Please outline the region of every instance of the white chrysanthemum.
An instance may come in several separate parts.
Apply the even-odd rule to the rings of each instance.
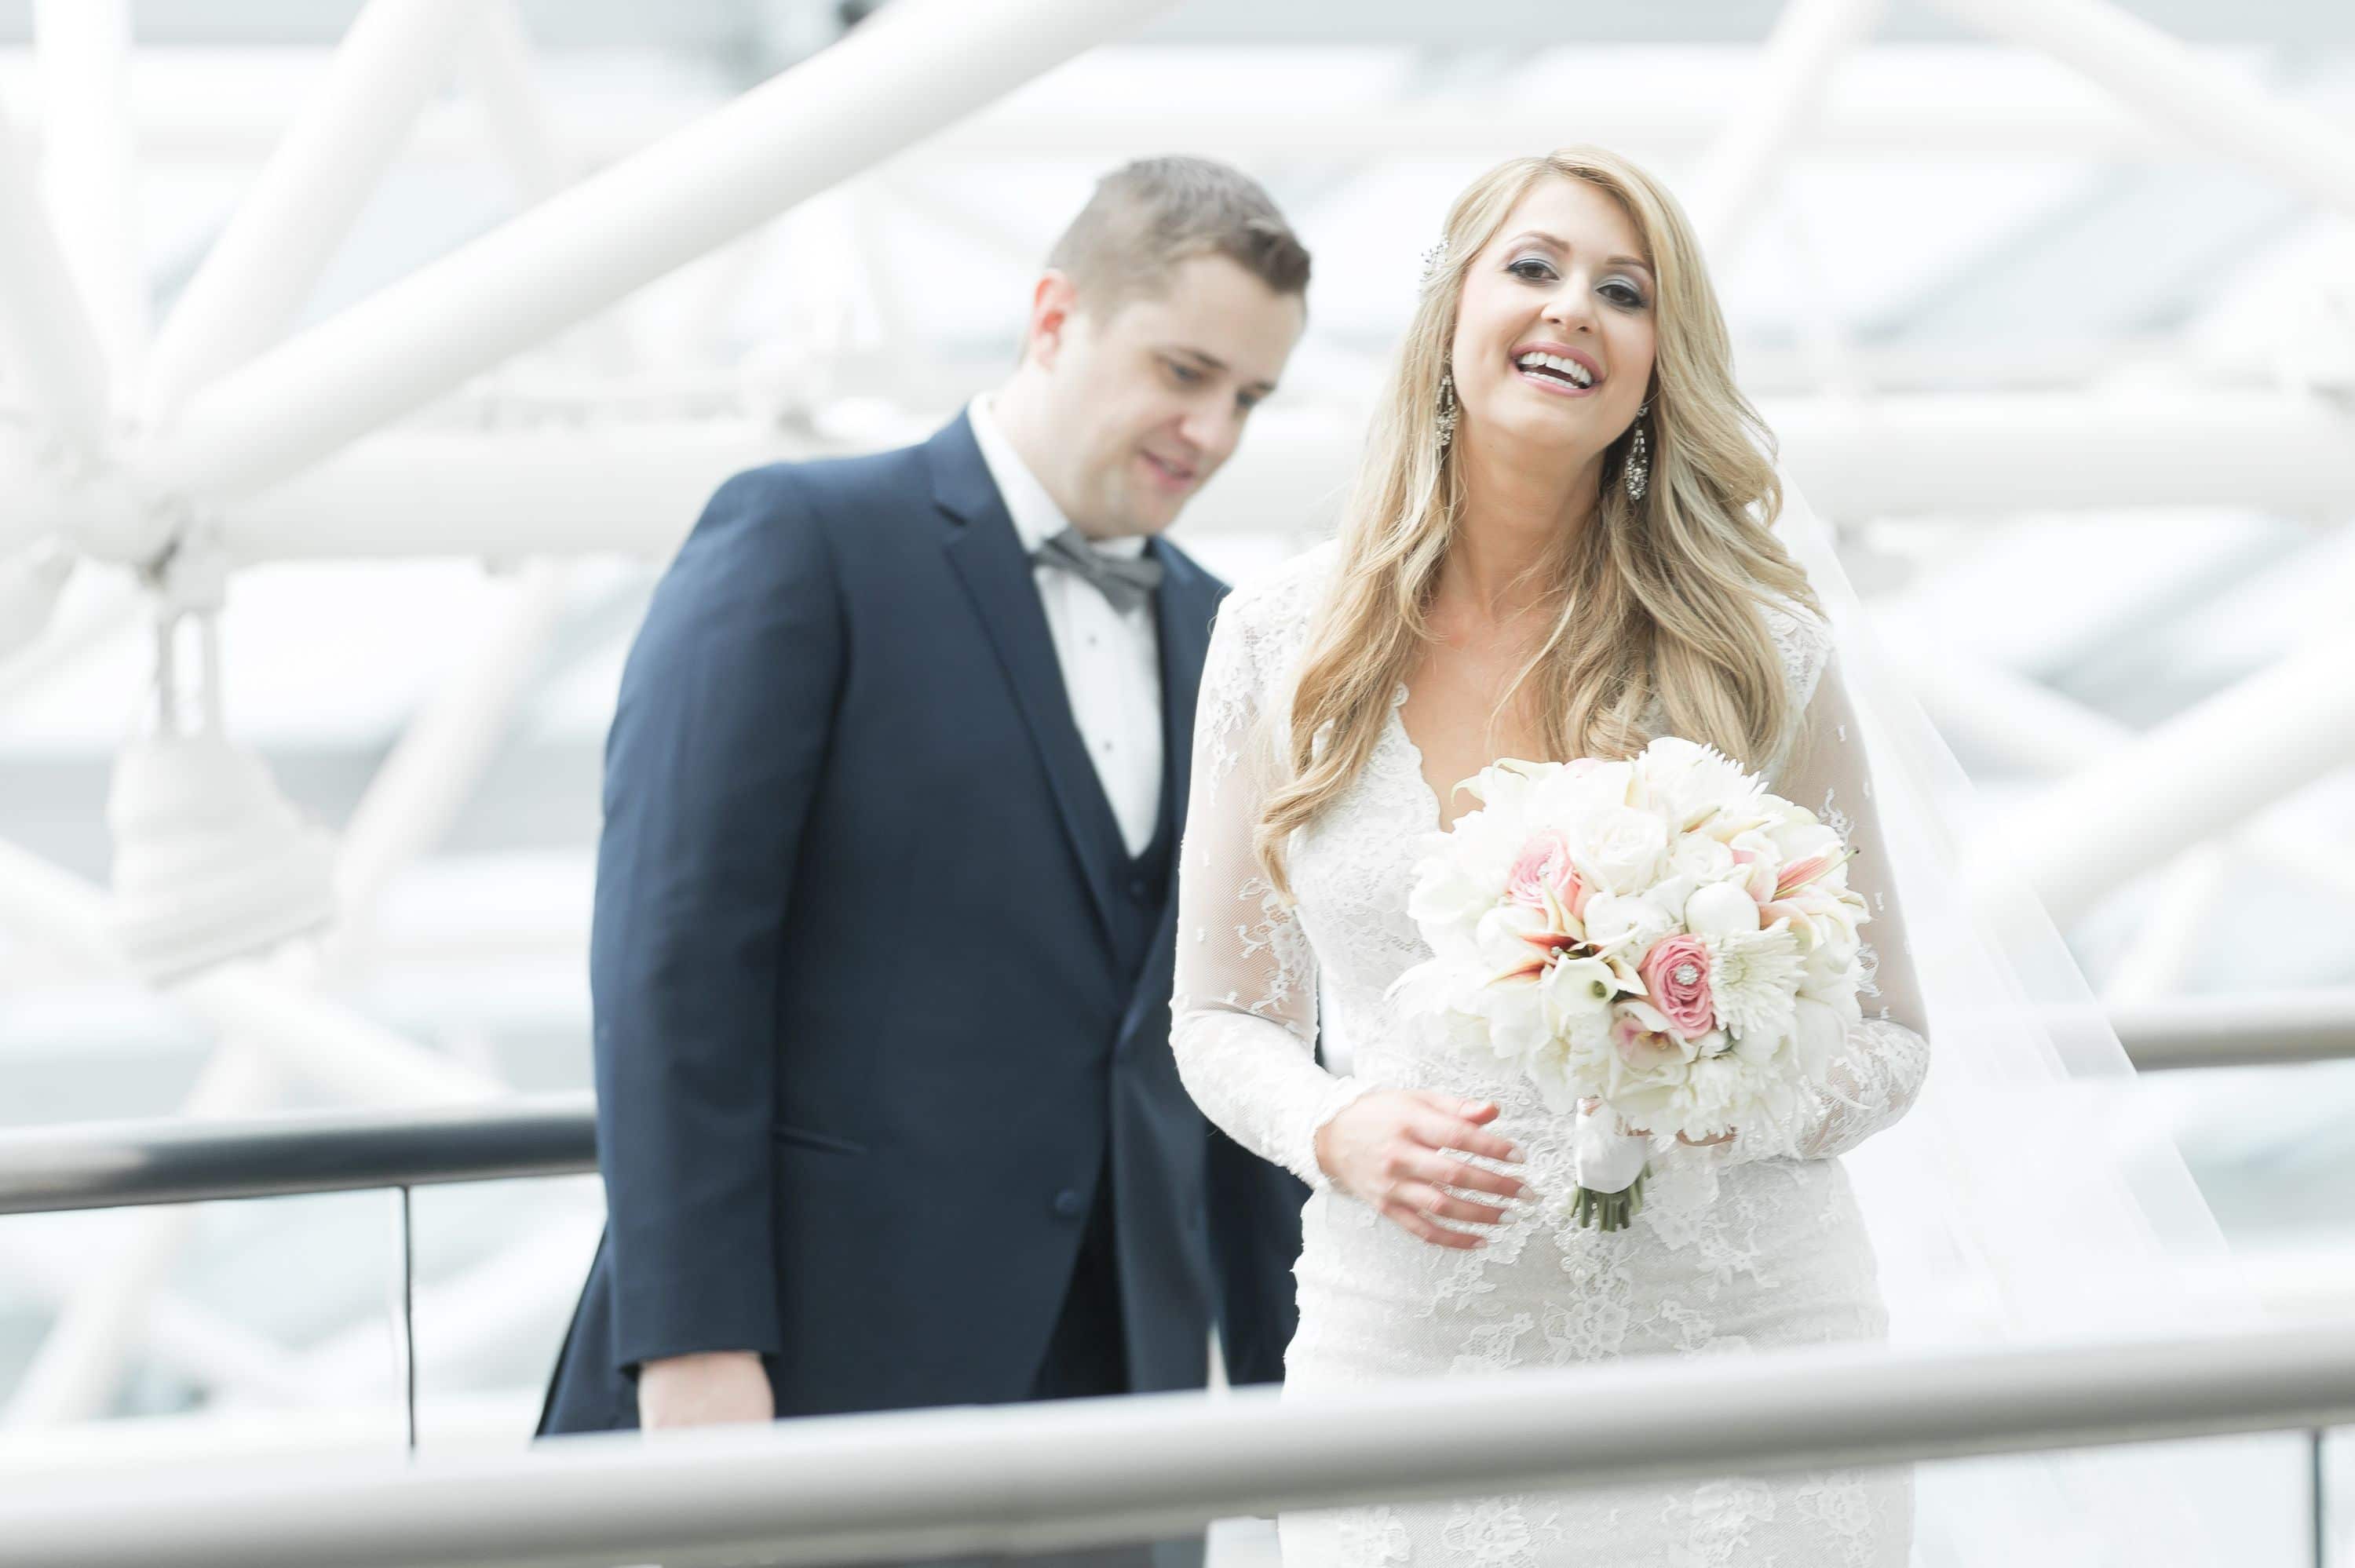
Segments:
[[[1785,926],[1750,932],[1732,931],[1702,937],[1711,960],[1709,979],[1713,1004],[1721,1023],[1739,1037],[1761,1036],[1778,1040],[1791,1033],[1796,998],[1806,971],[1796,937]]]
[[[1764,787],[1762,781],[1714,748],[1673,736],[1654,739],[1635,761],[1642,790],[1640,802],[1661,814],[1673,831],[1680,832],[1719,815],[1745,816],[1753,813]]]

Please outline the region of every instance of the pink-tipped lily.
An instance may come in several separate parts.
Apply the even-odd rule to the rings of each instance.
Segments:
[[[1774,895],[1774,901],[1782,900],[1853,858],[1853,851],[1845,846],[1837,853],[1828,853],[1806,857],[1784,867],[1777,881]]]
[[[1520,939],[1531,948],[1530,957],[1494,974],[1487,983],[1493,984],[1507,980],[1533,979],[1542,974],[1557,959],[1582,952],[1586,947],[1582,937],[1559,931],[1548,930],[1524,933]]]
[[[1734,863],[1744,868],[1742,885],[1753,899],[1764,906],[1774,901],[1776,890],[1776,879],[1771,864],[1752,850],[1732,850],[1732,854]]]

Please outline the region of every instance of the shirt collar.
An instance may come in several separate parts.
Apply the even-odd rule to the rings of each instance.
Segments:
[[[1026,555],[1034,554],[1047,541],[1072,526],[1053,498],[1014,448],[991,410],[989,394],[976,395],[967,408],[969,421],[981,453],[1008,512]],[[1106,555],[1134,557],[1142,554],[1147,542],[1143,536],[1089,541],[1092,547]]]

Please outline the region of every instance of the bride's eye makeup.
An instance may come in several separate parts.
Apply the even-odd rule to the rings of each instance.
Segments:
[[[1597,286],[1597,291],[1615,305],[1626,310],[1643,310],[1648,303],[1643,288],[1631,279],[1623,275],[1608,278]],[[1558,273],[1550,262],[1538,256],[1523,255],[1508,263],[1505,270],[1522,281],[1534,284],[1545,284],[1558,281]]]

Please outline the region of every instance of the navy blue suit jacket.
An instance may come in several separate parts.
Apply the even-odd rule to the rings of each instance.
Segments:
[[[1099,851],[1111,813],[1076,728],[1029,564],[964,418],[918,447],[855,459],[765,466],[721,486],[658,586],[627,665],[608,746],[591,956],[600,1147],[609,1222],[551,1384],[543,1433],[635,1425],[634,1372],[644,1361],[696,1351],[757,1351],[784,1415],[1026,1398],[1054,1326],[1101,1171],[1109,1175],[1132,1383],[1140,1391],[1200,1385],[1215,1314],[1236,1382],[1274,1381],[1291,1330],[1301,1187],[1211,1130],[1181,1088],[1168,1043],[1175,875],[1141,976],[1121,975],[1104,912],[1126,895]],[[1164,706],[1179,822],[1199,670],[1222,585],[1165,540],[1154,540]]]

